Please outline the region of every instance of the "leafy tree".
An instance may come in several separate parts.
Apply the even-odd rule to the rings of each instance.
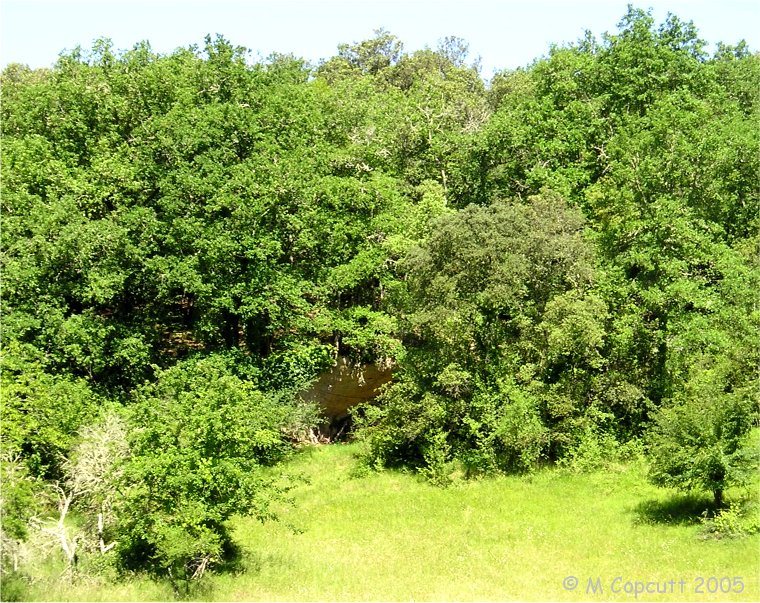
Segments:
[[[349,69],[365,75],[374,75],[396,63],[402,55],[403,45],[396,36],[381,28],[374,31],[375,36],[368,40],[352,44],[339,44],[338,49],[338,56],[320,66],[320,71],[324,76]]]
[[[526,204],[498,202],[488,207],[472,206],[439,220],[429,238],[405,258],[409,290],[403,303],[409,348],[395,382],[381,397],[381,407],[364,409],[363,434],[369,442],[370,462],[384,464],[410,462],[439,474],[452,459],[463,460],[473,471],[529,469],[546,450],[550,439],[546,426],[556,421],[553,411],[540,403],[542,383],[552,381],[556,363],[561,362],[564,370],[583,363],[590,353],[592,365],[602,342],[580,337],[546,345],[544,320],[553,321],[553,306],[562,295],[575,292],[580,300],[574,305],[565,304],[562,313],[565,321],[588,320],[583,300],[592,278],[591,252],[581,235],[582,219],[555,194],[547,192]],[[573,412],[583,414],[584,409],[575,407]],[[557,350],[553,358],[549,348]]]
[[[378,283],[386,257],[379,244],[386,233],[378,232],[386,210],[408,202],[392,178],[372,173],[384,156],[352,155],[350,137],[359,125],[346,107],[338,107],[341,91],[308,82],[308,69],[301,60],[281,56],[251,67],[245,63],[243,50],[220,38],[206,41],[205,47],[158,57],[144,44],[119,55],[103,40],[89,54],[78,50],[62,57],[51,75],[9,69],[2,83],[9,92],[3,107],[7,135],[3,199],[6,237],[3,252],[7,317],[4,338],[22,340],[47,351],[49,369],[68,372],[122,395],[160,368],[197,349],[238,348],[264,361],[307,343],[316,349],[363,325],[349,318],[354,305],[363,306],[362,314],[379,311]],[[370,350],[377,343],[367,335],[349,340]],[[373,329],[382,340],[391,334]]]
[[[472,195],[484,202],[495,195],[526,196],[548,184],[581,208],[593,232],[599,270],[595,297],[607,306],[602,347],[596,346],[605,362],[590,372],[594,397],[602,401],[600,412],[616,417],[615,425],[630,434],[642,433],[648,413],[685,387],[680,342],[697,322],[703,329],[721,324],[721,307],[743,325],[751,309],[748,265],[740,250],[756,228],[756,162],[748,157],[757,154],[757,104],[745,94],[749,80],[757,83],[757,57],[727,46],[710,60],[694,26],[670,15],[659,27],[647,12],[629,8],[616,34],[606,34],[599,42],[590,35],[574,44],[555,48],[527,69],[497,76],[490,92],[495,114],[481,131],[471,159],[480,165],[481,180],[470,179]],[[753,358],[751,331],[742,328],[732,359]],[[734,385],[747,383],[740,360],[732,371]],[[581,391],[568,391],[569,382],[561,387],[576,401]],[[734,283],[733,293],[722,292],[723,283]],[[589,392],[589,380],[584,377],[582,391]],[[568,403],[556,399],[557,411]]]
[[[757,402],[757,366],[760,361],[758,339],[759,325],[754,293],[760,284],[755,257],[750,264],[734,251],[723,249],[715,252],[712,258],[714,273],[723,275],[709,295],[692,288],[690,299],[696,311],[679,315],[669,347],[669,356],[666,368],[671,385],[671,396],[655,414],[648,433],[651,461],[650,477],[655,484],[686,489],[705,489],[713,492],[716,506],[722,506],[724,492],[729,486],[742,483],[758,469],[758,451],[750,440],[750,429],[758,424],[760,413]]]
[[[713,492],[716,508],[722,507],[724,492],[731,485],[742,484],[755,473],[759,459],[756,448],[749,445],[747,435],[757,420],[757,408],[737,397],[727,396],[712,397],[712,392],[706,391],[703,396],[675,401],[661,408],[656,414],[647,436],[651,458],[650,478],[654,484],[688,490],[703,489]]]

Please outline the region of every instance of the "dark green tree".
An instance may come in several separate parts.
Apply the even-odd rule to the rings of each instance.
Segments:
[[[364,433],[369,441],[371,462],[392,464],[407,461],[435,472],[452,459],[462,460],[473,470],[527,470],[547,450],[552,436],[546,430],[561,418],[541,401],[546,384],[558,381],[559,375],[574,367],[581,371],[599,366],[598,350],[603,344],[603,330],[598,326],[596,313],[604,314],[603,303],[588,296],[592,280],[591,248],[582,237],[582,217],[555,194],[547,192],[525,204],[498,202],[486,207],[473,206],[437,221],[429,238],[419,247],[411,250],[405,262],[409,288],[403,303],[409,350],[394,384],[383,394],[380,407],[366,409]],[[569,332],[561,339],[551,332],[560,323]],[[584,414],[585,408],[576,404],[570,414]]]

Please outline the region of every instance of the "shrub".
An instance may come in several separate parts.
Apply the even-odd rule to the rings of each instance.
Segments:
[[[499,379],[494,386],[480,388],[474,397],[463,422],[467,429],[462,453],[468,473],[482,473],[496,470],[513,473],[526,472],[535,467],[548,439],[548,433],[541,420],[538,410],[538,400],[523,388],[518,387],[511,379]]]
[[[507,378],[497,380],[495,384],[489,385],[483,383],[469,384],[470,379],[464,371],[448,367],[437,379],[437,391],[423,393],[420,386],[403,378],[389,387],[380,397],[379,404],[364,405],[356,421],[359,437],[366,442],[365,463],[371,466],[386,466],[405,465],[415,467],[434,483],[445,484],[456,463],[463,463],[467,475],[494,472],[525,472],[535,467],[547,442],[547,431],[541,421],[536,398]]]
[[[79,440],[70,453],[64,465],[66,478],[64,483],[68,494],[81,519],[81,524],[78,536],[84,550],[102,555],[114,548],[112,540],[115,517],[114,508],[119,503],[119,484],[123,477],[125,463],[129,457],[129,447],[127,439],[128,427],[118,408],[106,408],[97,422],[80,429]]]
[[[39,492],[41,484],[30,476],[26,466],[17,456],[11,456],[6,449],[0,459],[0,478],[2,486],[0,490],[0,571],[3,577],[3,584],[5,588],[5,577],[18,571],[19,561],[19,550],[22,543],[27,537],[29,521],[34,517],[39,510]]]
[[[254,384],[232,374],[228,362],[220,357],[211,356],[181,363],[161,373],[155,384],[145,386],[137,395],[137,402],[130,410],[130,454],[122,479],[124,496],[117,508],[117,550],[123,566],[132,569],[147,569],[170,578],[177,584],[202,575],[207,568],[228,559],[234,548],[224,522],[233,514],[252,514],[262,519],[273,517],[269,503],[282,490],[269,478],[264,478],[259,468],[281,460],[291,447],[283,430],[289,427],[295,408],[294,403],[259,391]]]
[[[724,490],[731,485],[744,483],[748,477],[757,471],[758,455],[757,443],[753,446],[748,445],[747,437],[752,427],[756,412],[751,401],[729,395],[715,398],[704,397],[686,401],[674,401],[660,409],[654,417],[652,425],[647,435],[649,453],[651,461],[650,478],[654,484],[685,489],[703,489],[713,492],[716,506],[722,506]]]
[[[757,504],[741,504],[733,501],[728,508],[720,510],[713,518],[703,518],[703,531],[707,536],[715,538],[734,538],[752,535],[760,532],[760,510]]]
[[[84,380],[71,378],[65,375],[54,375],[46,372],[38,353],[30,347],[15,342],[4,348],[1,358],[2,394],[3,449],[8,455],[16,456],[25,463],[31,476],[49,479],[59,479],[63,476],[61,462],[75,441],[77,430],[96,416],[100,400]]]
[[[547,190],[525,202],[495,201],[486,207],[472,205],[459,212],[442,217],[420,245],[410,250],[401,265],[407,274],[406,295],[398,295],[399,315],[407,332],[408,351],[400,361],[395,383],[379,398],[380,410],[367,411],[360,424],[360,435],[368,441],[369,464],[403,464],[421,469],[438,481],[450,462],[461,461],[467,474],[497,471],[520,472],[533,468],[549,443],[548,423],[538,391],[567,373],[573,375],[572,404],[586,398],[592,374],[602,366],[599,350],[604,342],[602,323],[607,308],[601,300],[587,294],[593,278],[592,249],[583,236],[583,218],[557,194]]]
[[[440,466],[450,460],[450,450],[436,433],[447,432],[446,424],[453,414],[458,414],[453,408],[457,401],[433,392],[424,393],[412,379],[403,377],[387,386],[376,401],[360,405],[352,410],[357,438],[366,444],[364,463],[375,468],[400,466],[405,465],[419,469],[436,465]]]

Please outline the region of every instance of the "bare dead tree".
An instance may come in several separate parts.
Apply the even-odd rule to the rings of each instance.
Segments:
[[[37,522],[37,526],[42,533],[52,536],[57,542],[63,552],[67,562],[64,573],[75,574],[79,548],[98,550],[102,556],[113,549],[116,543],[106,544],[106,523],[113,518],[114,503],[118,493],[116,485],[121,474],[120,462],[128,453],[125,425],[117,415],[108,414],[100,423],[82,429],[80,442],[62,463],[67,479],[50,487],[57,499],[58,518],[47,522]],[[76,530],[67,524],[67,518],[74,505],[85,518],[85,526]]]

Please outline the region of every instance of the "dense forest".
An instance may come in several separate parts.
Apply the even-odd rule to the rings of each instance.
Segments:
[[[400,40],[383,29],[367,41],[341,45],[336,55],[315,66],[286,54],[251,63],[247,51],[220,37],[161,56],[144,43],[120,52],[107,40],[62,54],[51,70],[9,65],[2,74],[2,558],[4,576],[23,573],[16,550],[45,517],[72,567],[84,556],[101,556],[120,571],[145,571],[183,581],[223,565],[235,549],[226,520],[241,513],[266,518],[290,486],[274,468],[320,427],[320,410],[298,395],[341,357],[394,370],[379,398],[355,408],[350,437],[361,442],[366,469],[406,468],[444,486],[455,469],[469,476],[529,472],[584,456],[612,457],[644,451],[655,484],[709,492],[720,508],[725,490],[757,469],[756,447],[748,445],[758,417],[760,82],[760,56],[742,43],[708,52],[694,25],[671,16],[658,25],[648,13],[631,7],[615,32],[556,47],[524,68],[497,73],[486,82],[459,37],[446,38],[435,48],[406,53]]]

